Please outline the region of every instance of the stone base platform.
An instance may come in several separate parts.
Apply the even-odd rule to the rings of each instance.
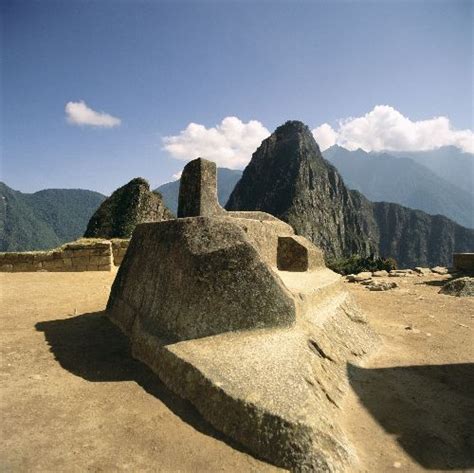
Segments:
[[[232,332],[168,344],[148,333],[137,318],[130,334],[133,355],[151,367],[168,387],[180,396],[190,401],[213,426],[244,446],[256,456],[292,471],[344,471],[353,463],[351,449],[338,422],[344,414],[339,406],[348,387],[346,369],[347,363],[358,364],[361,357],[372,350],[377,340],[348,294],[344,292],[340,276],[326,269],[301,274],[277,271],[279,277],[298,302],[296,325],[287,328]]]
[[[113,285],[107,307],[107,316],[124,331],[130,339],[133,355],[151,367],[169,388],[192,403],[207,421],[258,457],[293,471],[350,471],[352,451],[342,429],[341,399],[348,388],[347,363],[354,364],[376,344],[376,338],[344,288],[341,277],[326,268],[321,250],[302,237],[296,235],[290,226],[263,212],[226,212],[218,205],[215,184],[215,164],[199,159],[187,164],[181,177],[179,219],[138,225]]]

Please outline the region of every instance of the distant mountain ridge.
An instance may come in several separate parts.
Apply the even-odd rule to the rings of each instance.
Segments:
[[[93,213],[105,198],[102,194],[88,190],[74,189],[49,189],[29,194],[13,190],[4,183],[0,181],[0,251],[27,251],[53,248],[65,242],[74,240],[83,235],[88,221]]]
[[[426,167],[443,179],[473,195],[474,195],[474,154],[462,152],[460,149],[454,146],[445,146],[434,150],[426,151],[414,151],[388,152],[395,157],[406,157]]]
[[[218,199],[221,205],[224,206],[228,199],[236,184],[242,176],[242,170],[234,170],[226,168],[217,168]],[[159,191],[163,198],[165,204],[175,216],[177,215],[179,188],[180,180],[178,180],[161,185],[155,190]]]
[[[410,208],[422,210],[432,215],[441,214],[468,228],[474,228],[474,195],[444,179],[425,166],[407,157],[395,157],[388,153],[368,153],[362,150],[350,151],[338,146],[334,146],[323,152],[323,156],[337,168],[349,188],[362,192],[369,200],[391,202],[400,204]]]
[[[359,192],[349,190],[335,167],[324,159],[308,127],[300,122],[288,122],[281,126],[257,149],[232,193],[226,206],[227,210],[259,210],[268,212],[291,224],[297,233],[307,237],[323,249],[327,258],[336,258],[356,253],[366,257],[372,253],[395,258],[401,267],[412,267],[420,265],[450,265],[453,251],[474,251],[474,231],[461,226],[443,216],[434,216],[393,203],[371,202]]]

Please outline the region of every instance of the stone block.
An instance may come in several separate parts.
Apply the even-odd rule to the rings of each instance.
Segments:
[[[93,265],[110,265],[112,261],[111,256],[111,255],[107,256],[90,256],[89,261],[90,264]]]
[[[281,281],[260,256],[242,229],[232,219],[197,217],[137,225],[123,263],[120,267],[112,288],[107,308],[109,316],[127,332],[134,322],[127,308],[134,308],[149,334],[165,339],[178,341],[232,331],[256,328],[287,326],[295,322],[296,312],[295,303]]]
[[[368,281],[369,280],[372,278],[372,273],[369,271],[365,271],[359,273],[354,276],[353,281],[356,282]]]
[[[42,269],[45,269],[49,271],[54,271],[64,267],[63,260],[59,259],[57,260],[44,261],[42,264]]]
[[[283,236],[278,238],[277,259],[277,266],[279,270],[286,271],[302,272],[311,270],[324,266],[324,259],[322,251],[316,247],[304,237],[292,235],[294,236]]]
[[[31,262],[18,262],[20,263],[13,264],[13,272],[32,272],[36,271],[36,269],[33,263]]]
[[[459,271],[472,272],[474,273],[474,253],[453,253],[453,265],[455,269]]]
[[[82,257],[78,257],[72,258],[72,264],[75,266],[85,265],[89,264],[90,259],[89,256],[80,256]]]
[[[62,257],[63,265],[68,268],[72,267],[72,258],[70,258],[64,257],[63,259]]]
[[[0,272],[12,272],[13,270],[13,265],[8,263],[4,264],[0,264]]]
[[[70,251],[70,253],[68,251],[68,256],[70,255],[70,257],[76,259],[76,258],[80,258],[89,257],[91,254],[91,250],[89,249],[75,249]]]
[[[73,266],[71,267],[71,271],[75,271],[80,272],[87,271],[89,270],[89,266],[88,263],[81,264],[77,264],[73,262]]]
[[[98,265],[97,268],[98,271],[111,271],[112,267],[110,264],[101,264],[103,265]]]
[[[217,182],[216,163],[199,158],[189,162],[184,168],[180,180],[180,185],[178,203],[178,218],[202,216],[215,216],[224,214],[225,210],[219,205],[217,197]]]

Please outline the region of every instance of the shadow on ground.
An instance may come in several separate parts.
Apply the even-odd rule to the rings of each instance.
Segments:
[[[244,448],[222,434],[205,421],[191,403],[182,399],[169,390],[151,370],[144,364],[132,358],[128,340],[117,327],[110,322],[102,312],[98,312],[79,315],[72,318],[40,322],[35,325],[37,331],[44,332],[46,340],[57,361],[66,370],[91,382],[109,382],[134,381],[150,394],[161,400],[172,412],[200,432],[215,438],[242,452],[249,454]]]
[[[441,280],[437,279],[433,279],[433,280],[422,281],[420,282],[416,282],[415,285],[425,285],[429,286],[442,287],[450,281],[453,279],[445,279]]]
[[[350,364],[347,367],[350,383],[364,405],[372,415],[388,433],[396,435],[398,443],[416,462],[426,469],[433,470],[466,470],[474,467],[474,363],[460,364],[411,366],[370,369],[361,368]]]

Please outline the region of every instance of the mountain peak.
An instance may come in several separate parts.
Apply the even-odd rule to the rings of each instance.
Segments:
[[[293,120],[288,120],[282,125],[276,128],[274,134],[278,136],[285,135],[291,135],[295,133],[307,133],[311,134],[310,128],[301,121]]]
[[[129,238],[137,224],[146,222],[166,220],[172,218],[172,214],[164,204],[161,195],[150,191],[149,183],[144,178],[138,177],[133,179],[123,186],[113,192],[111,196],[105,200],[95,213],[90,220],[85,233],[84,237],[113,238]]]
[[[351,208],[355,205],[341,178],[334,167],[324,160],[309,127],[298,121],[288,121],[266,139],[255,153],[230,197],[226,207],[229,210],[260,210],[277,216],[293,226],[298,234],[305,236],[321,247],[330,256],[341,256],[344,252],[368,255],[374,252],[375,248],[362,232],[363,223],[356,210]]]

